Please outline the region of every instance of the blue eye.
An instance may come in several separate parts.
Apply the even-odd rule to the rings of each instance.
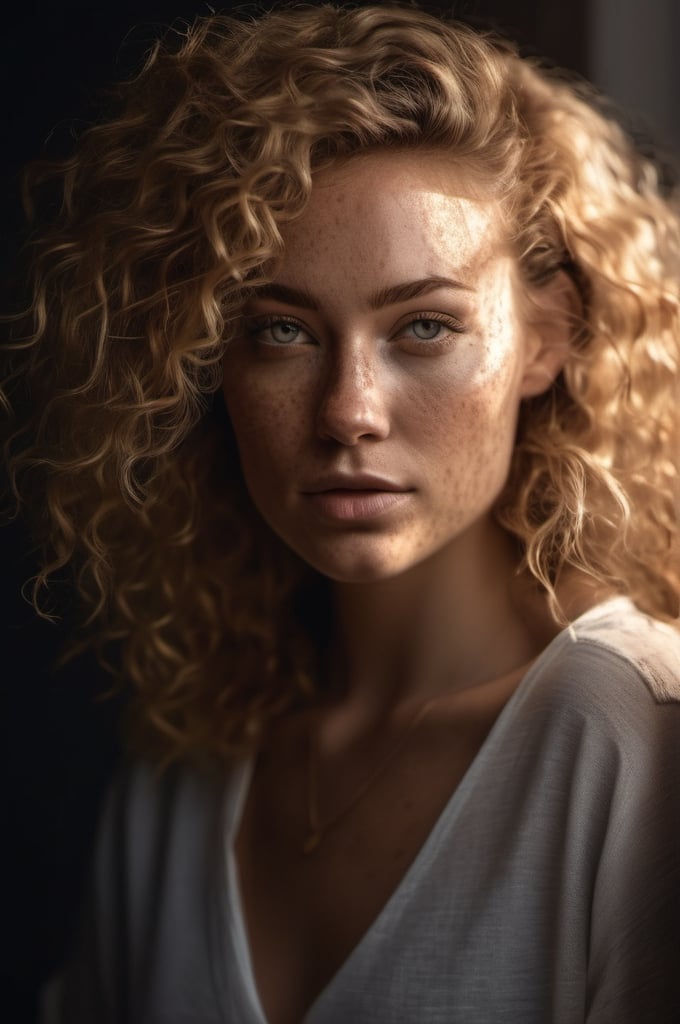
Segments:
[[[271,337],[276,343],[283,344],[287,344],[296,341],[301,329],[297,324],[287,321],[279,321],[269,324],[266,329],[269,331]]]
[[[275,347],[284,347],[296,344],[309,344],[311,339],[307,330],[300,324],[292,320],[271,317],[267,319],[254,322],[248,329],[248,333],[263,344]]]
[[[444,325],[438,321],[422,318],[413,321],[410,325],[415,336],[422,340],[434,340],[442,330]]]

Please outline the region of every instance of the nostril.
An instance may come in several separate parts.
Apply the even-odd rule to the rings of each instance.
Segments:
[[[325,438],[331,438],[345,444],[354,443],[362,437],[385,437],[389,432],[389,419],[386,409],[376,400],[376,396],[364,390],[358,393],[336,393],[325,396],[319,406],[317,418],[317,426],[319,435]]]
[[[387,389],[380,386],[379,375],[364,349],[364,345],[352,340],[339,346],[320,391],[317,418],[318,433],[321,437],[332,439],[344,444],[355,444],[361,437],[383,438],[389,433],[389,417]]]

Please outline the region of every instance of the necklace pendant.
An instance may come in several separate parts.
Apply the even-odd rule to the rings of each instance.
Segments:
[[[317,831],[315,832],[311,832],[307,837],[302,848],[302,852],[307,855],[313,852],[319,845],[321,838],[321,833]]]

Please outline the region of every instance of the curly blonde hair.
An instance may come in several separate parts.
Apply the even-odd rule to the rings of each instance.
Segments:
[[[210,16],[156,44],[138,77],[119,87],[118,115],[85,131],[72,158],[33,173],[33,186],[58,186],[58,211],[32,244],[32,302],[16,322],[5,385],[5,407],[30,399],[30,413],[14,417],[5,450],[16,497],[27,504],[46,554],[33,591],[37,607],[54,572],[72,564],[91,639],[104,659],[111,643],[120,653],[118,671],[134,687],[133,719],[140,744],[161,759],[209,754],[224,758],[255,745],[272,719],[316,695],[325,584],[264,526],[247,495],[220,395],[222,354],[246,295],[265,281],[272,257],[281,251],[281,227],[304,210],[316,173],[334,162],[379,147],[450,152],[485,178],[502,199],[525,282],[539,288],[563,270],[575,281],[583,304],[567,366],[548,394],[524,402],[510,477],[497,509],[498,520],[517,538],[525,569],[554,599],[562,573],[572,568],[631,596],[643,610],[669,620],[678,616],[680,546],[678,542],[678,371],[680,336],[680,222],[677,208],[659,187],[653,166],[636,153],[620,128],[589,103],[586,91],[519,57],[510,44],[409,7],[379,5],[354,9],[327,4],[279,10],[257,19]]]

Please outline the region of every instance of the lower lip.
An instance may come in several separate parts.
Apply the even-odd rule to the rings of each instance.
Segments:
[[[306,495],[314,508],[328,518],[345,521],[375,518],[394,509],[408,499],[410,492],[406,491],[350,490],[330,490]]]

